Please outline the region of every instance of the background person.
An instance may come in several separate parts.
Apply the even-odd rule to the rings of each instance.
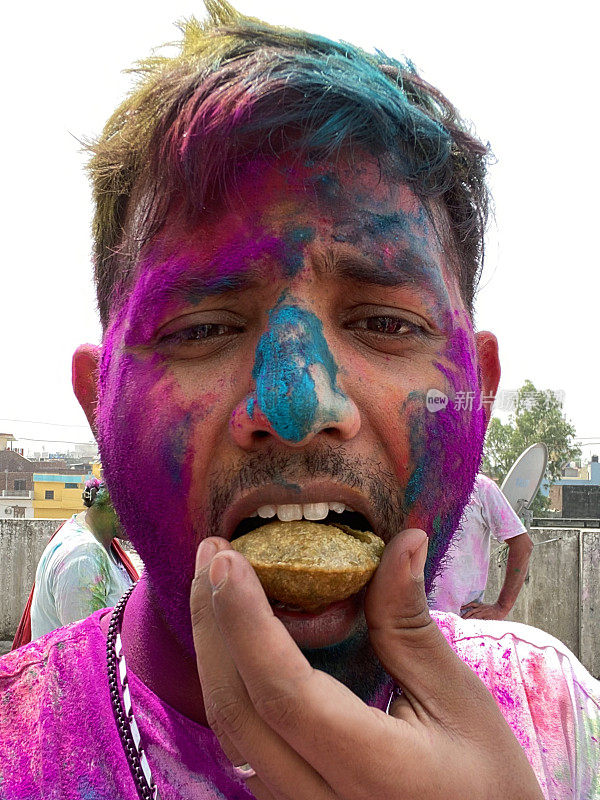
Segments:
[[[114,606],[121,596],[138,578],[138,572],[117,539],[125,537],[113,507],[105,484],[94,478],[87,482],[83,494],[83,499],[86,510],[75,515],[60,526],[50,540],[39,561],[34,584],[13,643],[14,649],[51,631],[86,617],[101,608]]]
[[[448,552],[443,570],[436,580],[430,607],[437,610],[453,612],[467,618],[504,619],[513,607],[525,580],[533,547],[533,543],[525,527],[498,486],[490,479],[481,473],[476,476],[474,488]],[[504,582],[496,602],[492,604],[482,603],[488,577],[491,543],[492,537],[499,542],[506,542],[509,550]]]

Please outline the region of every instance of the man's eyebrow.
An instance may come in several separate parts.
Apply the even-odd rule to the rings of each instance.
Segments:
[[[264,266],[260,268],[253,268],[233,271],[225,274],[204,274],[200,271],[181,273],[172,279],[164,288],[164,294],[170,297],[182,298],[191,303],[198,302],[205,297],[218,294],[241,292],[258,287],[261,282],[261,274],[264,270]]]
[[[435,261],[422,257],[413,251],[407,250],[400,257],[396,257],[393,266],[375,260],[359,252],[350,254],[328,252],[314,259],[313,266],[318,274],[344,278],[358,283],[389,287],[419,287],[437,296],[436,288],[440,280],[440,267]]]
[[[165,300],[180,300],[194,304],[210,296],[242,293],[263,286],[274,278],[273,271],[277,266],[282,253],[272,251],[272,247],[263,248],[257,242],[250,259],[236,258],[234,263],[217,257],[204,267],[188,259],[171,258],[158,268],[158,280],[151,280],[146,286],[146,303],[155,304]],[[351,252],[344,252],[335,247],[306,255],[306,263],[310,263],[317,275],[348,280],[358,284],[395,288],[408,287],[426,292],[438,300],[440,293],[440,265],[426,254],[422,255],[409,247],[394,256],[392,263],[386,263],[383,258],[374,258],[353,247]],[[281,277],[292,277],[283,262]],[[265,255],[264,251],[275,257],[266,261],[256,256]]]

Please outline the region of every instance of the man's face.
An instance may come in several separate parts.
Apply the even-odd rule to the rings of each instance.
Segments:
[[[127,302],[115,313],[105,337],[99,382],[98,431],[105,476],[122,523],[143,559],[158,606],[183,643],[192,650],[189,598],[196,546],[208,534],[230,539],[265,515],[321,517],[325,511],[335,517],[341,504],[362,516],[352,518],[387,540],[405,527],[422,527],[431,537],[427,584],[439,567],[472,486],[478,466],[485,426],[478,382],[475,338],[459,292],[452,262],[426,210],[407,185],[382,175],[373,157],[350,163],[259,162],[247,167],[226,201],[193,227],[174,221],[157,237],[140,262]],[[311,650],[333,647],[335,658],[353,659],[351,643],[365,627],[360,596],[313,616],[275,610],[301,647]],[[429,411],[426,400],[430,388],[449,397],[444,409]]]

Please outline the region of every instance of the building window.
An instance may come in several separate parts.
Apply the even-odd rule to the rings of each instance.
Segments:
[[[45,499],[48,500],[54,500],[54,490],[45,490]]]
[[[65,483],[65,488],[68,489],[76,489],[79,487],[78,483],[77,483],[67,482],[69,483]]]
[[[14,490],[19,491],[26,490],[26,481],[24,480],[15,480],[14,483]]]

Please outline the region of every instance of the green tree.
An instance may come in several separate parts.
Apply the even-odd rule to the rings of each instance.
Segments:
[[[537,442],[544,442],[548,448],[548,464],[545,477],[552,483],[562,476],[564,465],[582,453],[573,440],[576,434],[574,426],[567,420],[557,399],[550,391],[538,391],[530,380],[526,380],[518,392],[514,411],[510,416],[507,425],[494,417],[490,422],[485,441],[482,471],[500,484],[519,455],[527,448]],[[532,506],[534,514],[539,514],[547,508],[548,500],[539,492]]]

